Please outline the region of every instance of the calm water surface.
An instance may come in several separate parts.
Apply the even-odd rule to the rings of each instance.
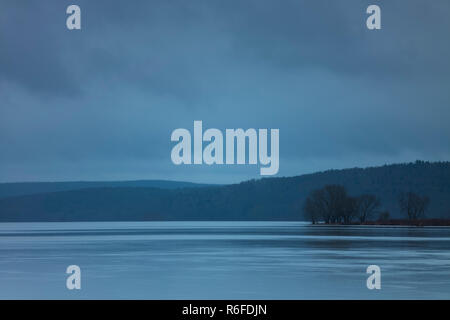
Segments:
[[[347,227],[315,226],[299,222],[99,222],[81,223],[0,223],[0,298],[89,299],[229,299],[398,299],[450,299],[450,228],[382,227],[356,226]],[[66,267],[73,264],[80,266],[82,273],[82,290],[66,290]],[[381,290],[368,290],[366,286],[366,267],[373,264],[380,265],[382,272]]]

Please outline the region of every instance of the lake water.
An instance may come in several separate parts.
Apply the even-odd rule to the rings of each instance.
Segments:
[[[438,228],[350,226],[314,226],[299,222],[122,222],[78,223],[0,223],[0,298],[83,299],[350,299],[450,299],[450,228]],[[67,290],[66,285],[66,269],[68,265],[78,265],[81,269],[81,290]],[[381,290],[368,290],[366,284],[368,265],[378,265],[381,269]]]

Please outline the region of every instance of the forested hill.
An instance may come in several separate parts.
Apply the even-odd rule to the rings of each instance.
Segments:
[[[74,221],[171,220],[303,220],[302,205],[310,192],[327,184],[339,184],[345,186],[351,195],[370,193],[380,197],[383,210],[388,210],[392,217],[401,217],[397,201],[400,193],[412,191],[430,198],[430,206],[427,212],[427,217],[450,218],[450,162],[429,163],[424,161],[408,164],[389,165],[362,169],[358,168],[341,170],[335,170],[287,178],[269,178],[254,180],[232,185],[196,188],[169,189],[120,186],[116,187],[86,188],[75,190],[17,196],[0,199],[0,221]]]
[[[124,187],[150,187],[166,189],[172,189],[192,187],[198,187],[209,186],[204,184],[198,184],[189,182],[162,180],[138,180],[134,181],[84,181],[62,182],[27,182],[5,183],[0,183],[0,198],[15,196],[50,192],[67,191],[88,188]]]

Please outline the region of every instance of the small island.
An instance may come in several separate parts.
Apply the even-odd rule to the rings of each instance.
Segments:
[[[381,204],[379,197],[371,194],[364,194],[356,196],[350,196],[344,186],[332,184],[312,191],[305,201],[303,208],[306,217],[308,217],[313,224],[340,225],[375,225],[398,226],[450,226],[450,219],[426,218],[426,211],[431,200],[426,196],[411,192],[401,193],[398,199],[399,210],[405,215],[405,219],[391,219],[388,211],[384,210],[380,210]]]

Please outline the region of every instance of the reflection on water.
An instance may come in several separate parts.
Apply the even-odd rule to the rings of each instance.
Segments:
[[[435,228],[358,226],[347,227],[317,226],[296,222],[106,222],[88,223],[0,223],[0,298],[47,298],[69,299],[73,298],[130,299],[381,299],[450,298],[450,228]],[[82,271],[82,290],[69,292],[65,286],[67,265],[78,264]],[[372,264],[380,265],[382,272],[382,290],[368,290],[366,286],[366,267]]]

